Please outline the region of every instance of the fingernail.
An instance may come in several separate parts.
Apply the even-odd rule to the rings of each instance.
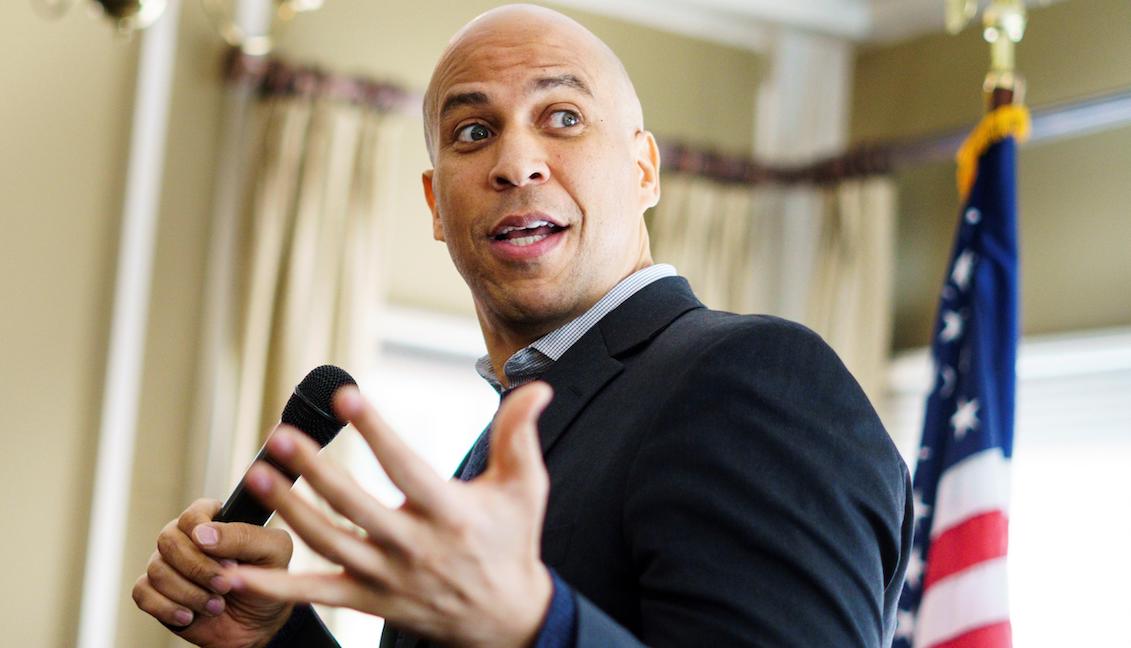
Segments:
[[[227,568],[233,567],[237,565],[236,561],[229,559],[223,559],[219,561],[221,565]]]
[[[229,583],[232,590],[238,590],[244,588],[244,583],[243,579],[236,575],[228,576]]]
[[[226,593],[229,588],[229,582],[222,576],[215,576],[210,579],[210,588],[217,593],[222,594]]]
[[[174,614],[174,620],[176,625],[182,626],[187,625],[192,622],[193,618],[191,611],[183,609],[179,609]]]
[[[204,546],[212,546],[218,543],[218,534],[216,529],[208,525],[202,524],[196,526],[193,530],[193,534],[198,543]]]
[[[205,609],[214,616],[219,616],[223,611],[225,606],[223,598],[217,597],[212,597],[206,602]]]

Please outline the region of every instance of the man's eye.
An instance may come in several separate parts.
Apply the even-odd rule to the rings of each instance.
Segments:
[[[488,138],[491,134],[490,130],[484,125],[476,123],[477,124],[470,124],[462,128],[457,131],[456,139],[461,142],[477,142]]]
[[[568,110],[559,110],[554,112],[550,116],[550,125],[554,128],[569,128],[580,124],[580,116],[575,112]]]

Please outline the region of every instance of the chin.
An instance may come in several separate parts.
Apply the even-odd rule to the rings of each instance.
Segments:
[[[495,300],[493,311],[503,320],[516,328],[537,328],[548,327],[546,333],[579,314],[574,312],[577,307],[577,301],[547,287],[543,290],[531,289],[519,292],[511,292]]]

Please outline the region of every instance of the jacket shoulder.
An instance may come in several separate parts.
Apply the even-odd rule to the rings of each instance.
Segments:
[[[817,333],[800,323],[770,315],[743,315],[701,308],[689,312],[674,322],[665,333],[686,352],[707,361],[719,357],[735,360],[751,354],[761,357],[763,361],[785,356],[793,359],[795,365],[799,355],[833,365],[845,371],[837,355]]]

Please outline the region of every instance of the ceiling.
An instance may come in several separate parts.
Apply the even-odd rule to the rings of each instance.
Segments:
[[[651,26],[758,51],[767,49],[775,31],[782,28],[794,28],[863,43],[890,43],[927,33],[944,31],[946,0],[553,0],[558,4],[616,17]],[[1027,0],[1027,5],[1044,5],[1060,0]]]

